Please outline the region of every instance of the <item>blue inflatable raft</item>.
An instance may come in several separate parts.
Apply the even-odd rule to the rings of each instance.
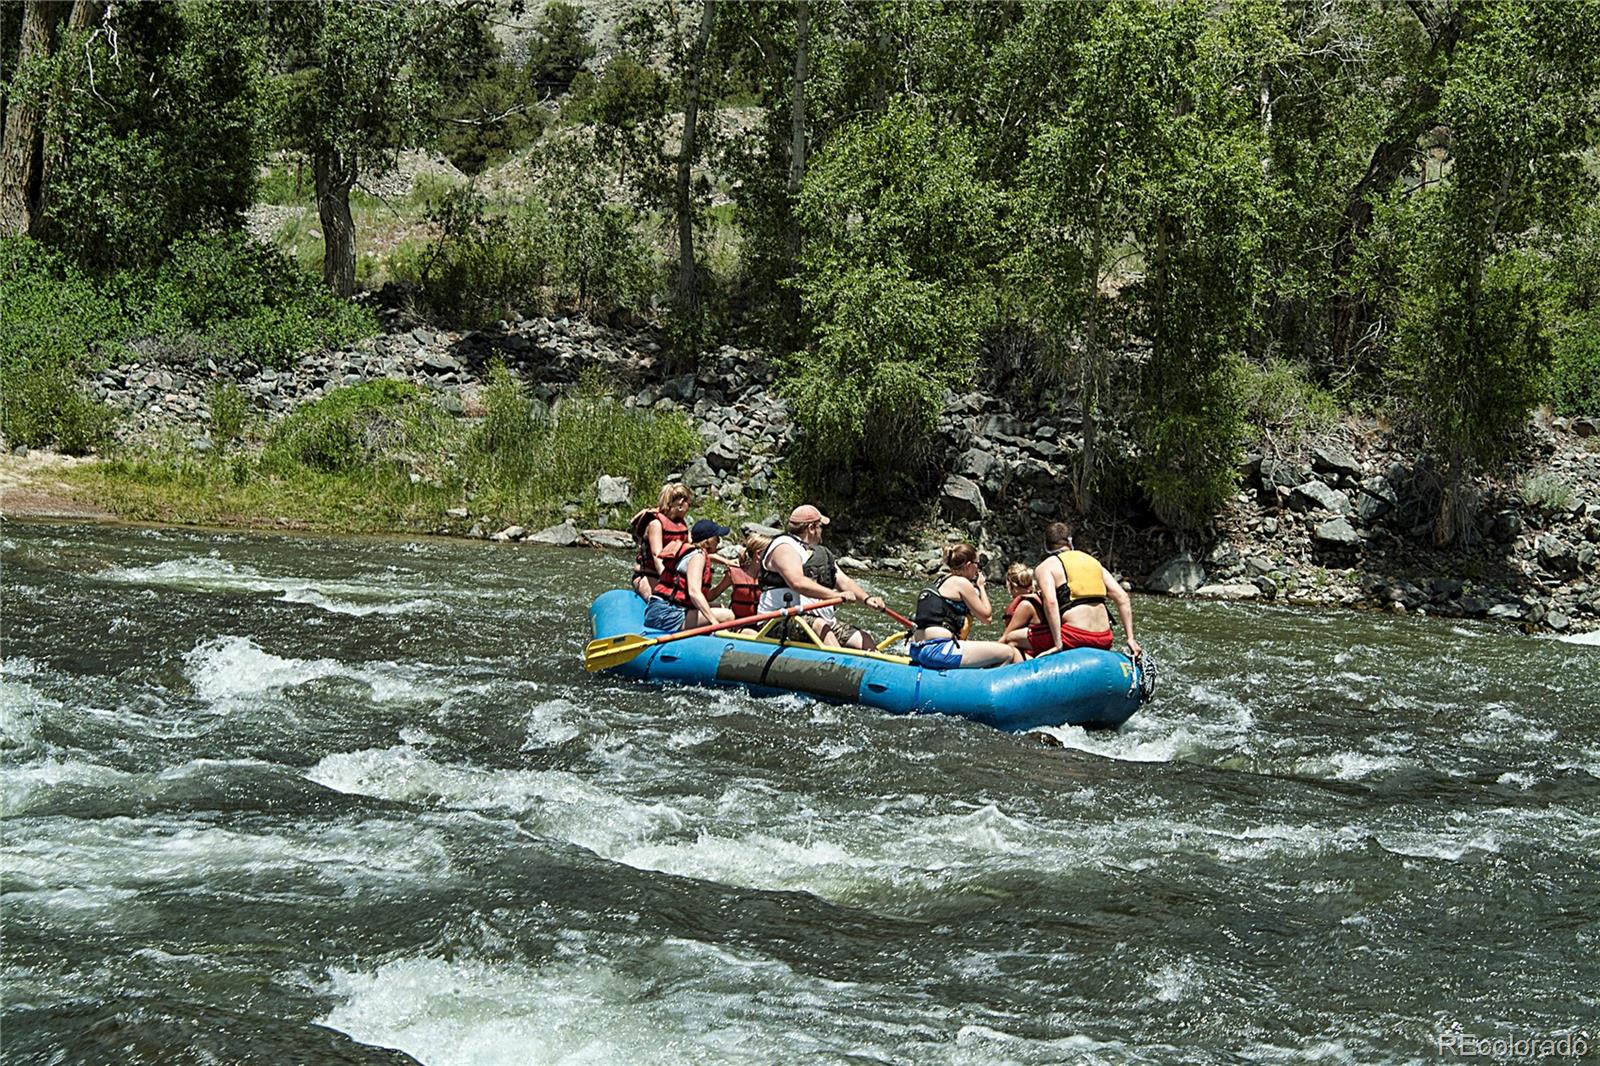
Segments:
[[[650,682],[742,687],[760,696],[799,692],[831,703],[860,703],[889,712],[956,715],[1008,731],[1020,732],[1045,726],[1077,725],[1092,728],[1116,728],[1137,710],[1144,696],[1144,670],[1123,654],[1080,648],[1007,666],[985,669],[937,670],[914,666],[906,656],[817,646],[794,640],[803,633],[795,621],[786,640],[780,620],[764,636],[726,631],[651,646],[611,672]],[[643,626],[644,602],[629,589],[604,592],[591,606],[592,632],[597,639],[629,634],[662,635]]]

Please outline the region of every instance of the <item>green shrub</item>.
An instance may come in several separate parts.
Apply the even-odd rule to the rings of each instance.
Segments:
[[[1550,472],[1530,474],[1523,478],[1520,487],[1521,496],[1527,504],[1551,511],[1564,511],[1571,503],[1573,488],[1570,482]]]
[[[444,193],[428,213],[440,233],[415,265],[423,303],[433,314],[466,324],[479,325],[510,316],[516,309],[539,304],[550,273],[549,226],[541,205],[535,204],[515,218],[489,214],[485,198],[469,189],[461,188]]]
[[[1569,316],[1555,331],[1550,379],[1551,400],[1557,413],[1565,415],[1600,415],[1600,309]]]
[[[1239,378],[1240,400],[1248,423],[1259,434],[1283,432],[1294,438],[1327,430],[1337,422],[1340,411],[1335,398],[1308,379],[1305,368],[1289,361],[1275,358],[1262,365],[1247,363],[1242,366]]]
[[[210,416],[210,431],[213,441],[220,445],[231,443],[242,437],[250,412],[249,402],[243,391],[234,383],[213,385],[208,397],[208,408]]]
[[[282,368],[292,365],[298,353],[316,347],[334,347],[377,331],[371,311],[333,297],[313,275],[296,267],[286,256],[239,233],[192,235],[175,242],[165,263],[157,271],[148,295],[149,307],[141,323],[147,331],[159,333],[187,330],[203,334],[235,355]]]
[[[560,400],[553,411],[528,398],[520,382],[502,365],[492,367],[484,398],[487,414],[467,445],[466,463],[479,507],[519,516],[550,514],[565,501],[587,501],[600,474],[627,477],[642,495],[698,453],[701,441],[681,413],[663,414],[627,410],[592,377],[585,380],[575,393]]]
[[[392,466],[437,454],[451,420],[414,385],[394,380],[379,380],[334,390],[326,396],[291,413],[276,425],[263,456],[263,466],[281,473],[291,472],[296,465],[327,473],[350,473],[368,465]]]
[[[78,381],[104,363],[128,328],[121,306],[63,258],[24,236],[0,241],[0,405],[0,432],[8,443],[39,447],[53,446],[70,453],[81,453],[103,445],[115,419],[109,407],[84,395]]]

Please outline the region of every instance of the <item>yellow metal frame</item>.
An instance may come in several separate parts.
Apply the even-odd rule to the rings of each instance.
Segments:
[[[824,645],[802,615],[790,619],[791,626],[797,623],[802,627],[810,642],[794,640],[783,641],[767,635],[776,625],[781,627],[783,619],[774,619],[765,624],[756,634],[728,631],[705,635],[711,639],[727,639],[773,647],[787,646],[815,648],[828,654],[872,659],[904,665],[911,665],[911,660],[907,656],[893,655],[876,650],[868,651]]]

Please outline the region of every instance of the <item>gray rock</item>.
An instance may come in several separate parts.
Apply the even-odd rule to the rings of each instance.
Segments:
[[[661,389],[662,398],[680,401],[687,401],[693,399],[697,385],[694,373],[688,373],[672,378],[664,382]]]
[[[1379,520],[1392,509],[1392,505],[1381,498],[1363,491],[1359,494],[1356,506],[1356,514],[1360,522],[1364,525],[1371,525]]]
[[[1579,569],[1580,563],[1576,547],[1554,536],[1541,536],[1536,543],[1536,553],[1541,564],[1551,571],[1559,573],[1576,573]]]
[[[489,536],[490,540],[502,542],[520,540],[527,535],[525,528],[518,525],[513,525]]]
[[[747,536],[756,535],[772,538],[781,534],[784,531],[775,524],[765,524],[753,522],[745,522],[741,527],[742,532]]]
[[[724,434],[706,451],[706,459],[709,465],[720,471],[732,471],[738,469],[740,450],[737,441],[730,435]]]
[[[1342,517],[1318,524],[1313,531],[1313,539],[1320,544],[1332,547],[1345,548],[1359,546],[1364,538],[1347,520]]]
[[[1337,476],[1359,477],[1361,473],[1361,466],[1354,456],[1337,444],[1328,443],[1318,445],[1313,448],[1313,468],[1320,472],[1331,473]]]
[[[1270,492],[1279,488],[1289,492],[1303,480],[1301,471],[1294,465],[1278,459],[1264,458],[1260,464],[1260,479],[1263,489]]]
[[[601,475],[596,482],[596,501],[601,507],[622,506],[628,504],[632,498],[631,484],[627,478]]]
[[[214,443],[208,438],[203,437],[193,440],[190,446],[193,451],[203,454],[209,453],[214,450]]]
[[[607,549],[629,549],[633,547],[634,543],[630,534],[624,531],[601,529],[586,529],[581,532],[581,538],[583,542],[592,546]]]
[[[769,488],[769,479],[765,473],[758,471],[748,478],[746,484],[748,491],[758,495],[765,494]]]
[[[686,469],[683,476],[683,480],[688,487],[695,489],[703,489],[708,488],[717,483],[719,479],[704,457],[694,459]]]
[[[1295,487],[1290,497],[1290,506],[1299,511],[1322,510],[1342,515],[1348,514],[1352,511],[1349,499],[1344,492],[1332,488],[1320,481],[1310,481]]]
[[[1570,617],[1565,613],[1558,611],[1551,611],[1547,616],[1545,620],[1550,629],[1556,632],[1564,632],[1570,627],[1571,621]]]
[[[1005,414],[995,414],[988,417],[983,424],[981,435],[990,437],[1000,435],[1015,437],[1019,437],[1025,432],[1025,428],[1021,422],[1013,416]]]
[[[1057,509],[1054,503],[1044,499],[1035,498],[1029,501],[1028,508],[1032,514],[1042,517],[1046,517],[1055,513]]]
[[[1203,598],[1234,601],[1253,600],[1261,597],[1262,591],[1256,584],[1250,583],[1205,584],[1196,589],[1194,594],[1198,597]]]
[[[1521,621],[1527,612],[1523,605],[1515,603],[1500,603],[1489,608],[1487,615],[1491,620],[1510,621]]]
[[[1003,475],[1003,469],[999,460],[987,451],[976,448],[965,451],[958,459],[956,469],[957,473],[974,480],[984,487],[998,488]]]
[[[431,351],[422,357],[422,365],[429,370],[438,373],[458,372],[461,368],[460,361],[445,353]]]
[[[547,528],[528,536],[527,540],[533,543],[556,546],[567,547],[579,544],[580,536],[575,526],[570,520]]]
[[[448,508],[446,512],[448,517],[458,519],[466,519],[469,515],[469,511],[466,507]]]
[[[1188,554],[1184,553],[1168,560],[1156,569],[1144,583],[1145,590],[1163,594],[1179,594],[1192,592],[1201,586],[1205,577],[1204,568]]]
[[[962,475],[950,475],[944,483],[941,493],[941,506],[946,515],[958,521],[983,518],[987,513],[988,509],[981,490],[977,483]]]

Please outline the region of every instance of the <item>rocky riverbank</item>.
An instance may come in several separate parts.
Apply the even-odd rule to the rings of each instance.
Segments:
[[[1377,426],[1348,424],[1325,439],[1248,455],[1236,499],[1205,536],[1182,536],[1138,516],[1088,527],[1083,539],[1134,587],[1155,592],[1488,618],[1559,631],[1600,627],[1600,436],[1592,419],[1545,420],[1530,425],[1526,460],[1532,472],[1511,483],[1489,485],[1469,545],[1444,551],[1432,548],[1426,536],[1437,484],[1427,463],[1399,451]],[[632,407],[682,411],[693,420],[705,449],[682,473],[682,480],[760,526],[776,522],[770,499],[795,432],[789,405],[773,393],[775,368],[763,352],[725,346],[705,355],[695,373],[671,373],[653,329],[613,329],[577,318],[518,318],[487,330],[457,332],[416,325],[387,310],[388,331],[344,350],[315,353],[290,371],[197,359],[154,358],[107,370],[92,384],[97,394],[124,413],[123,434],[135,439],[178,438],[197,451],[210,450],[208,399],[218,382],[236,382],[262,417],[274,419],[339,387],[382,377],[413,381],[433,391],[444,410],[469,419],[481,412],[480,394],[490,361],[502,358],[542,403],[553,404],[586,373],[596,373]],[[1077,419],[1067,406],[1024,411],[1006,399],[980,390],[949,397],[940,431],[949,469],[938,498],[885,533],[843,519],[833,528],[838,544],[863,568],[933,573],[941,544],[954,535],[974,539],[1003,561],[1037,556],[1039,525],[1070,510],[1068,467],[1079,446]],[[486,528],[478,517],[460,508],[450,513],[461,534],[616,547],[627,543],[618,529],[580,529],[574,521],[536,532]],[[600,512],[618,526],[631,488],[604,477],[596,487]]]

